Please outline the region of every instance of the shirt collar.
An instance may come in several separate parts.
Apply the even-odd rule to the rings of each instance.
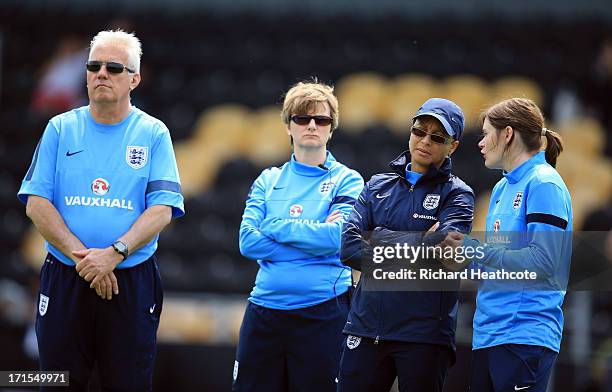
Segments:
[[[450,157],[446,157],[439,169],[433,165],[430,165],[427,172],[421,177],[420,181],[429,181],[433,179],[439,179],[448,178],[451,174],[452,161]],[[405,179],[406,177],[406,169],[410,170],[409,165],[411,161],[409,151],[404,151],[399,156],[389,163],[391,169]]]
[[[318,166],[313,166],[301,163],[296,161],[294,153],[291,155],[290,164],[292,171],[300,175],[314,177],[323,175],[328,173],[331,169],[334,162],[336,161],[332,154],[328,150],[327,152],[326,159],[323,165],[327,169],[324,169]]]
[[[411,171],[411,162],[407,164],[405,172],[407,181],[413,185],[417,185],[416,184],[420,179],[423,175],[423,173],[420,173]]]
[[[511,183],[516,183],[520,181],[530,170],[530,169],[536,165],[546,163],[545,156],[545,152],[541,151],[512,170],[512,171],[503,173],[504,177]]]

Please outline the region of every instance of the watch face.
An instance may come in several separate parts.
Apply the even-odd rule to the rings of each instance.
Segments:
[[[123,258],[127,257],[127,246],[123,243],[119,241],[113,243],[113,248],[119,253],[125,257]]]

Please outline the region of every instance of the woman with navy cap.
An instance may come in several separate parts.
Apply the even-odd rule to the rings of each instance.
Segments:
[[[371,258],[374,245],[379,242],[417,247],[422,245],[425,233],[438,223],[438,231],[469,232],[472,226],[474,203],[473,191],[462,181],[452,174],[450,155],[457,149],[464,126],[464,117],[460,107],[447,99],[433,98],[424,103],[413,119],[408,150],[390,163],[393,172],[374,175],[361,193],[343,230],[341,256],[343,263],[363,272],[356,290],[348,320],[343,331],[347,336],[342,354],[337,391],[388,391],[397,376],[400,391],[442,391],[447,370],[455,360],[455,331],[458,302],[457,294],[458,284],[449,290],[420,290],[414,287],[394,290],[390,281],[375,282],[374,290],[365,286],[374,279],[366,264]]]

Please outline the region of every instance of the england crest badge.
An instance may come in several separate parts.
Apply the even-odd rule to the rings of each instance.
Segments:
[[[319,187],[319,193],[324,194],[328,193],[332,190],[335,185],[335,183],[330,181],[325,181],[321,183]]]
[[[41,316],[44,316],[46,313],[48,308],[49,298],[50,297],[43,295],[45,294],[40,294],[39,307],[39,312]]]
[[[521,205],[521,204],[523,197],[523,192],[517,192],[513,201],[513,207],[514,209],[518,209]]]
[[[428,210],[432,210],[438,207],[440,198],[440,194],[427,194],[423,202],[423,207]]]
[[[148,147],[140,146],[127,146],[126,153],[126,161],[128,165],[134,169],[139,169],[145,166],[147,162],[148,158]]]
[[[357,336],[349,335],[347,338],[347,347],[352,350],[358,347],[361,341],[361,337]]]

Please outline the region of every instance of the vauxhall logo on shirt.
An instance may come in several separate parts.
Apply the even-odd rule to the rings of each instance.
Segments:
[[[67,206],[89,206],[94,207],[117,208],[121,209],[134,210],[131,200],[119,199],[114,198],[114,199],[104,197],[76,196],[65,196],[65,202]],[[97,178],[91,182],[91,191],[98,196],[104,196],[110,191],[110,184],[105,178]]]

